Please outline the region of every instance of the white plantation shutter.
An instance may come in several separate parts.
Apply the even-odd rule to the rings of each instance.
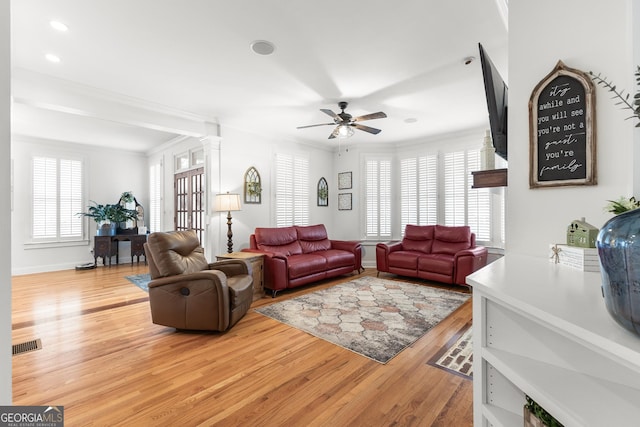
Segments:
[[[473,184],[473,178],[471,172],[480,170],[480,150],[471,150],[467,152],[467,171],[466,169],[468,195],[467,196],[467,224],[476,235],[476,240],[487,241],[491,240],[491,194],[489,188],[483,188],[475,189],[471,188]]]
[[[309,162],[307,158],[300,157],[286,154],[276,154],[276,181],[275,185],[276,197],[276,227],[284,227],[294,225],[308,225],[309,217],[309,180],[308,176],[309,166]]]
[[[403,234],[407,224],[418,224],[418,202],[419,198],[418,191],[418,181],[417,158],[410,158],[406,159],[402,159],[400,163],[400,170],[401,188],[400,192],[401,200],[401,233]]]
[[[59,229],[60,237],[65,238],[70,238],[74,237],[81,238],[83,234],[83,222],[82,217],[76,214],[83,211],[82,170],[82,162],[75,160],[60,159],[59,164],[59,173],[60,171],[59,183],[60,188],[59,195]]]
[[[400,163],[400,169],[401,189],[400,193],[401,201],[401,232],[403,235],[407,224],[428,225],[437,223],[437,155],[422,156],[413,158],[402,159]]]
[[[367,238],[389,238],[391,235],[391,161],[387,159],[369,160],[365,161],[366,209],[366,228],[365,233]]]
[[[465,166],[465,151],[451,152],[444,154],[444,204],[445,218],[444,225],[451,226],[457,226],[466,225],[465,217],[466,203],[465,199],[467,182]]]
[[[453,226],[464,225],[469,225],[479,241],[490,241],[492,236],[491,223],[492,223],[491,194],[489,189],[472,189],[472,171],[480,170],[480,150],[469,150],[445,153],[444,158],[445,225]]]
[[[78,160],[60,159],[49,157],[33,157],[32,162],[32,236],[33,240],[45,240],[50,241],[79,239],[83,238],[83,217],[75,215],[83,210],[83,163]]]
[[[162,231],[161,226],[162,198],[162,166],[161,162],[156,164],[150,165],[149,170],[150,195],[149,218],[148,231],[153,232]]]

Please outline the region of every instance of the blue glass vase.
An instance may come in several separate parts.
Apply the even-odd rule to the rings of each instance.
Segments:
[[[600,230],[596,242],[600,262],[602,279],[602,290],[608,312],[620,325],[640,336],[640,209],[635,209],[616,216],[609,220]]]

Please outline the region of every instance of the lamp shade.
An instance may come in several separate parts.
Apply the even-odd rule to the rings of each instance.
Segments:
[[[241,211],[241,200],[239,194],[231,194],[227,192],[223,194],[217,194],[215,197],[215,211],[221,211],[219,212],[230,211]]]

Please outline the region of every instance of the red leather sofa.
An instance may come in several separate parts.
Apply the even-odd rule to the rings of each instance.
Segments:
[[[453,284],[465,285],[466,276],[486,265],[488,249],[484,247],[475,245],[475,234],[471,232],[468,226],[453,226],[431,225],[427,226],[407,225],[405,231],[404,237],[402,241],[389,244],[379,243],[376,247],[376,260],[378,273],[385,272]]]
[[[255,252],[264,254],[264,287],[272,291],[273,298],[279,290],[296,287],[320,280],[346,274],[355,270],[359,272],[362,268],[362,252],[361,243],[353,241],[329,240],[324,224],[308,226],[296,226],[276,228],[256,228],[254,233],[250,237],[250,248],[242,250],[246,252]]]

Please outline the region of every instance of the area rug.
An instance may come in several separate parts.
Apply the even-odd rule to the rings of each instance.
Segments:
[[[149,283],[151,279],[150,274],[146,273],[147,274],[142,274],[127,276],[125,276],[125,278],[133,283],[141,289],[146,292],[148,292],[148,283]]]
[[[470,379],[473,377],[473,356],[472,333],[472,328],[470,324],[460,333],[455,335],[432,359],[427,362],[428,364],[445,370],[451,373]]]
[[[342,284],[256,309],[259,313],[306,332],[376,361],[385,364],[401,351],[416,341],[470,298],[470,294],[444,290],[423,285],[394,281],[367,276]]]

